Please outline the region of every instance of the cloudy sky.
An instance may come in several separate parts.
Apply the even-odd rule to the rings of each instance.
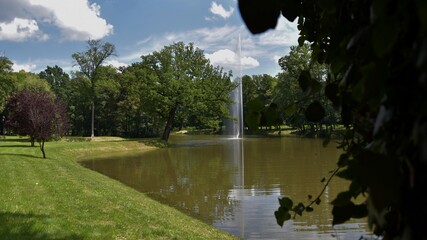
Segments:
[[[298,35],[295,24],[281,18],[276,29],[260,35],[252,36],[244,25],[237,8],[237,0],[218,0],[212,1],[186,0],[0,0],[0,55],[5,55],[14,62],[14,69],[38,72],[49,66],[57,65],[68,71],[72,70],[73,63],[71,54],[85,50],[87,39],[101,39],[115,45],[119,56],[110,59],[109,64],[116,66],[126,65],[140,60],[140,56],[162,49],[166,45],[181,41],[186,43],[194,42],[197,47],[202,48],[212,64],[221,66],[228,70],[236,69],[239,34],[241,41],[241,58],[243,74],[260,74],[267,73],[275,76],[279,71],[277,60],[289,52],[289,47],[297,44]]]

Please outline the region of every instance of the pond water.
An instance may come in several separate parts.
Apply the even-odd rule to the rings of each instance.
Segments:
[[[339,192],[348,188],[348,183],[336,177],[326,189],[321,202],[312,213],[305,213],[293,220],[287,221],[282,228],[276,223],[274,212],[278,207],[278,197],[289,196],[296,202],[308,203],[308,195],[316,196],[324,186],[320,179],[330,176],[330,171],[335,168],[340,152],[332,143],[324,149],[321,140],[296,138],[249,138],[242,140],[229,139],[212,136],[171,136],[172,147],[137,154],[117,155],[106,158],[89,160],[82,162],[84,166],[118,180],[136,189],[161,202],[169,205],[225,231],[229,232],[243,239],[358,239],[362,236],[369,236],[365,218],[360,220],[332,227],[332,207],[329,203]]]

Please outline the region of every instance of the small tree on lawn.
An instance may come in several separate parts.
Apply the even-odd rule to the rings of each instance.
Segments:
[[[26,135],[30,136],[32,145],[33,147],[36,140],[38,142],[44,158],[46,158],[44,146],[45,142],[51,139],[55,136],[60,136],[64,134],[68,128],[68,121],[65,104],[50,93],[46,92],[37,92],[29,90],[24,90],[17,93],[10,98],[7,105],[8,115],[6,124],[14,130],[19,135]]]

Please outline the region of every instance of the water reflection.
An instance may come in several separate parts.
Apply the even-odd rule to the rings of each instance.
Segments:
[[[149,195],[157,200],[175,207],[223,230],[245,239],[357,239],[366,234],[364,221],[347,224],[333,228],[330,224],[332,206],[327,203],[348,186],[344,181],[334,181],[326,190],[321,203],[313,213],[299,217],[294,221],[287,221],[282,229],[277,225],[273,214],[278,206],[277,197],[287,195],[296,200],[306,200],[309,194],[314,195],[320,192],[324,185],[319,181],[333,169],[340,152],[334,147],[323,148],[320,140],[289,138],[254,138],[242,140],[237,139],[231,140],[205,136],[203,137],[176,137],[171,140],[175,142],[175,147],[138,154],[114,157],[106,159],[96,159],[84,162],[85,166],[118,180]]]

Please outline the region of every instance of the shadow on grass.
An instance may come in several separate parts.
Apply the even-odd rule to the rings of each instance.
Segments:
[[[30,214],[26,214],[5,212],[0,212],[0,239],[9,240],[13,240],[17,239],[24,240],[43,240],[79,240],[84,238],[76,234],[66,233],[62,231],[58,231],[50,233],[44,231],[47,227],[46,222],[50,220],[47,216]]]
[[[0,153],[0,156],[16,156],[25,157],[39,159],[43,159],[42,157],[33,155],[25,154],[18,154],[4,153]]]
[[[34,148],[30,146],[30,144],[26,145],[4,145],[0,146],[0,148]]]
[[[25,142],[29,143],[30,141],[30,139],[26,138],[10,138],[6,137],[6,139],[0,138],[0,142]]]

